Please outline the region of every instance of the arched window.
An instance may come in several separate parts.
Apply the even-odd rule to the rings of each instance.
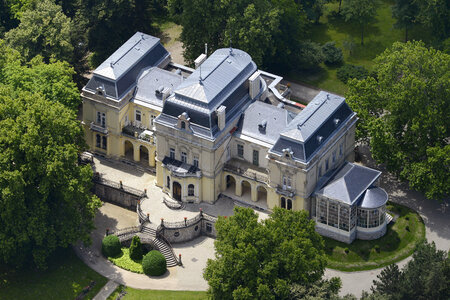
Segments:
[[[186,129],[186,125],[184,121],[182,121],[181,124],[181,129]]]
[[[193,184],[189,184],[188,187],[188,196],[194,196],[194,186]]]
[[[289,199],[287,201],[287,209],[290,210],[292,209],[292,201],[293,200]]]
[[[170,188],[170,178],[171,177],[167,176],[167,186],[166,184],[167,188]]]
[[[286,208],[286,199],[283,197],[281,197],[281,208]]]

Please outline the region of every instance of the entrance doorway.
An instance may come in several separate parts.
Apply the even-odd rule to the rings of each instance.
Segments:
[[[173,184],[172,190],[173,196],[172,194],[173,199],[178,200],[176,201],[181,201],[181,186],[178,182],[174,181]]]

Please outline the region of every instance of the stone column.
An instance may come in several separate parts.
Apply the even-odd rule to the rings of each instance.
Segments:
[[[149,154],[149,166],[151,167],[155,167],[155,151],[150,151]]]
[[[241,181],[238,185],[238,183],[236,180],[235,187],[235,195],[238,196],[242,196],[242,183]]]
[[[257,202],[258,198],[258,194],[256,185],[254,185],[250,184],[251,195],[251,199],[253,202]]]
[[[139,145],[134,145],[133,143],[133,160],[137,162],[141,161],[140,160],[140,149]]]

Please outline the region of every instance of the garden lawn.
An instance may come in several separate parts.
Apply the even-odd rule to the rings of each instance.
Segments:
[[[345,63],[361,65],[370,71],[373,64],[373,59],[396,41],[404,41],[404,30],[394,28],[394,24],[396,20],[392,18],[392,1],[383,0],[379,6],[377,13],[376,21],[365,28],[364,41],[364,45],[360,45],[360,27],[349,23],[345,22],[343,16],[337,15],[338,7],[338,2],[326,3],[324,9],[324,14],[321,18],[319,24],[312,25],[309,36],[307,38],[322,45],[329,41],[335,41],[337,46],[343,50]],[[286,79],[299,82],[303,82],[320,88],[326,90],[343,95],[347,90],[346,85],[337,79],[336,75],[337,67],[329,67],[322,63],[319,69],[311,71],[294,71],[289,74],[285,74]],[[425,40],[431,38],[422,27],[415,27],[410,30],[408,39]]]
[[[153,290],[143,290],[135,289],[127,287],[119,286],[109,298],[108,296],[108,300],[112,300],[116,299],[120,292],[124,290],[127,294],[121,299],[128,300],[138,300],[142,299],[161,300],[191,300],[208,299],[206,291],[175,291]]]
[[[425,239],[425,227],[422,219],[416,212],[402,205],[392,203],[388,203],[387,209],[397,215],[398,219],[388,225],[387,233],[379,239],[370,241],[356,240],[350,245],[327,238],[324,238],[325,242],[325,250],[328,261],[327,267],[333,269],[344,271],[355,271],[368,270],[383,267],[401,260],[409,256],[414,252],[416,245]]]
[[[116,257],[108,257],[108,261],[109,260],[114,264],[119,267],[123,269],[131,271],[131,272],[143,274],[143,270],[141,262],[143,260],[132,260],[129,256],[129,248],[123,247],[120,255]]]
[[[22,300],[49,299],[75,299],[85,287],[89,285],[92,280],[96,282],[94,286],[84,299],[92,299],[106,283],[107,279],[98,274],[83,263],[75,254],[71,247],[67,249],[61,249],[52,255],[48,265],[48,269],[44,271],[30,268],[22,270],[5,269],[4,265],[0,269],[0,299],[18,299]]]

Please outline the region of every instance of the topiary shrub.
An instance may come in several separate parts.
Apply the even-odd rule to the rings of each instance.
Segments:
[[[368,71],[363,67],[349,64],[345,64],[344,66],[340,67],[337,71],[337,78],[342,81],[342,82],[347,83],[349,79],[355,78],[359,80],[365,79],[368,75]]]
[[[345,248],[344,250],[347,255],[349,252],[349,248]]]
[[[129,257],[133,260],[141,260],[143,255],[142,245],[140,240],[139,236],[134,236],[131,243],[129,250]]]
[[[109,235],[104,238],[102,242],[102,252],[104,256],[109,257],[114,257],[120,254],[121,252],[121,245],[118,237],[114,235]]]
[[[343,61],[343,53],[341,49],[335,46],[335,42],[333,41],[334,42],[329,42],[325,43],[322,47],[322,51],[324,56],[324,60],[325,64],[330,65],[337,65],[342,63]]]
[[[145,255],[142,261],[142,266],[143,270],[146,275],[155,276],[160,276],[164,274],[166,272],[167,268],[166,260],[164,256],[158,251],[156,250],[152,250]]]

